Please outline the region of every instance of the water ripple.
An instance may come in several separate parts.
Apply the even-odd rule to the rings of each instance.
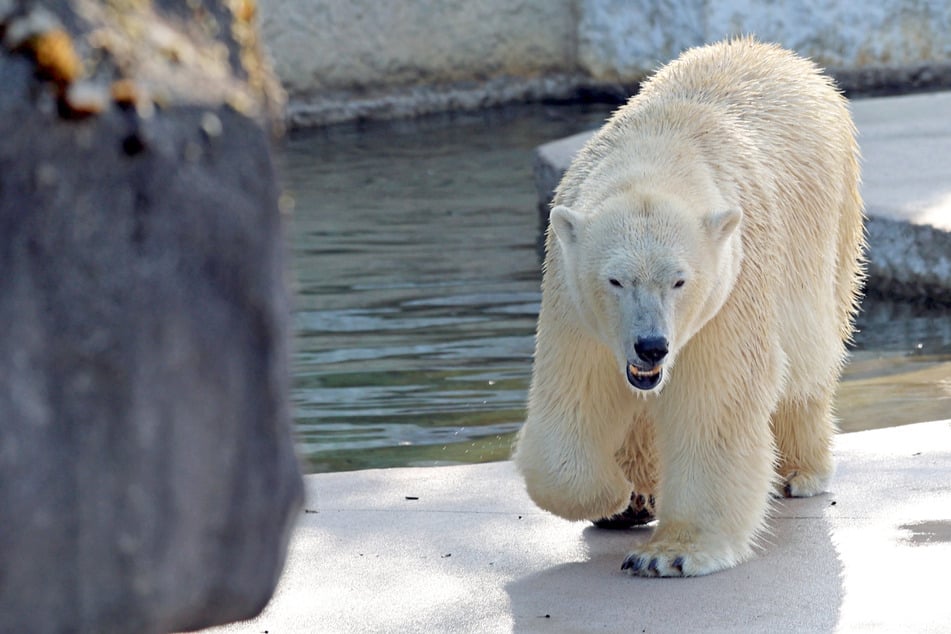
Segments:
[[[309,471],[481,461],[507,458],[513,435],[523,420],[540,292],[539,226],[531,171],[534,149],[540,143],[596,126],[609,113],[606,107],[538,106],[402,122],[340,126],[293,135],[276,156],[285,191],[296,200],[291,236],[297,293],[294,403],[299,450]],[[876,360],[886,349],[891,357],[924,353],[951,355],[948,314],[864,312],[852,369],[862,381],[884,374]],[[852,400],[839,409],[846,429],[853,423],[849,414],[900,408],[907,421],[914,406],[906,389],[889,404],[856,402],[855,391],[843,390]],[[924,375],[925,390],[913,398],[935,405],[934,374],[951,374],[937,362]],[[878,383],[874,393],[886,393]]]

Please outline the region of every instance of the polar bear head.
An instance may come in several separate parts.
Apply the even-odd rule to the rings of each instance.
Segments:
[[[736,280],[742,255],[739,226],[743,214],[736,208],[698,210],[673,196],[634,194],[628,192],[602,201],[595,210],[555,206],[551,213],[551,227],[560,248],[564,287],[577,311],[582,325],[615,353],[620,370],[638,394],[661,389],[678,352],[724,304]]]

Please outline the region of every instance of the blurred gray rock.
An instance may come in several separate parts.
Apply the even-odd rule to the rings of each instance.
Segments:
[[[250,618],[270,599],[282,567],[291,526],[303,494],[290,432],[288,348],[289,328],[282,221],[266,129],[267,97],[245,68],[252,48],[234,39],[233,16],[220,3],[202,2],[205,18],[220,24],[218,41],[191,34],[194,3],[141,3],[142,14],[110,13],[95,2],[0,2],[0,384],[0,632],[169,632]],[[225,75],[209,74],[201,85],[201,69],[180,58],[181,76],[165,83],[150,40],[154,36],[179,54],[200,56],[223,41]]]

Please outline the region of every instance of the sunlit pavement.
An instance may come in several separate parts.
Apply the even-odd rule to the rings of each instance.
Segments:
[[[754,560],[722,573],[691,579],[636,579],[622,573],[619,566],[630,543],[647,538],[651,529],[610,532],[553,517],[532,505],[511,462],[471,466],[374,470],[307,476],[308,500],[292,541],[288,563],[274,600],[258,619],[218,629],[225,632],[679,632],[752,631],[775,632],[947,632],[951,619],[947,572],[951,567],[951,420],[839,436],[836,440],[838,470],[829,493],[815,498],[777,501],[769,524],[770,533]]]

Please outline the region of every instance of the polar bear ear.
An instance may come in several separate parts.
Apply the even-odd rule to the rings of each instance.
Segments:
[[[721,242],[727,239],[737,228],[742,218],[742,211],[736,207],[728,210],[712,213],[704,218],[704,226],[710,236],[717,242]]]
[[[583,220],[581,216],[566,206],[558,205],[551,210],[550,217],[551,226],[556,236],[564,246],[574,245],[577,241],[578,237],[578,233]]]

